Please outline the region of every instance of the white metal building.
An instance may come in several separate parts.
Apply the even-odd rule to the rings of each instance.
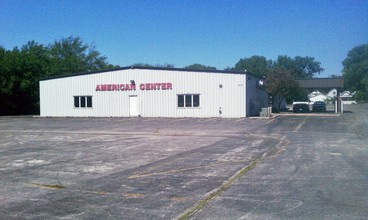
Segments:
[[[265,91],[259,86],[260,78],[245,72],[183,69],[175,68],[152,68],[131,66],[112,70],[73,74],[48,78],[40,81],[40,116],[63,117],[133,117],[137,116],[148,117],[242,117],[258,115],[262,107],[267,107],[268,97]]]

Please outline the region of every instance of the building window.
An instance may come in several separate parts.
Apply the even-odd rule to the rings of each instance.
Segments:
[[[80,107],[85,108],[86,106],[86,97],[85,96],[81,96],[80,99]]]
[[[74,107],[77,108],[92,108],[92,96],[74,96]]]
[[[199,95],[193,95],[193,107],[199,107],[200,103],[199,100]]]
[[[184,95],[178,95],[178,107],[184,107]]]
[[[192,107],[192,95],[185,95],[185,107]]]
[[[87,99],[87,107],[91,108],[92,106],[92,96],[88,96],[86,97]]]
[[[79,96],[74,96],[74,107],[77,107],[75,108],[79,107]]]
[[[178,95],[178,107],[199,107],[200,105],[200,101],[199,99],[200,95],[198,94],[184,94],[182,95]]]

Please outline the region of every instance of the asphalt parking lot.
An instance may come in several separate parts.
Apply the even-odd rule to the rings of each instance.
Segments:
[[[366,138],[368,134],[368,105],[345,106],[348,113],[339,116],[313,115],[283,116],[268,119],[246,118],[237,119],[153,118],[50,118],[28,117],[0,117],[0,219],[174,219],[179,218],[202,219],[365,219],[368,215],[368,143]]]

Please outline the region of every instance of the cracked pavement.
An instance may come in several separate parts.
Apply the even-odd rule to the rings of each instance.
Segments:
[[[194,219],[283,219],[338,218],[361,219],[368,216],[368,168],[367,123],[368,104],[345,107],[349,112],[339,117],[319,116],[283,116],[267,119],[248,118],[236,119],[204,118],[56,118],[22,117],[0,117],[0,219],[173,219],[179,217],[212,191],[217,189],[239,171],[254,161],[259,160],[255,167],[237,178],[228,189],[213,198],[204,207],[188,217]]]

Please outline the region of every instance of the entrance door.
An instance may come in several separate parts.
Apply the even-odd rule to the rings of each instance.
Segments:
[[[138,96],[134,95],[136,96],[129,96],[129,104],[130,112],[130,116],[133,116],[134,117],[139,115],[138,106]]]

